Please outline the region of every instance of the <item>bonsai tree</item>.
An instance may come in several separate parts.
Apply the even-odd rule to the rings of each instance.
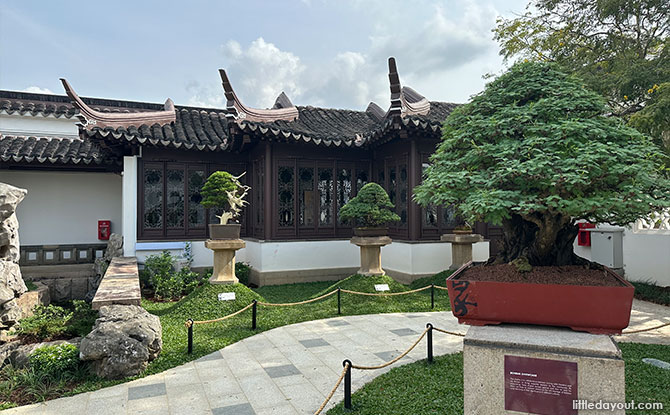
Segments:
[[[355,221],[359,227],[377,227],[382,226],[390,222],[395,222],[400,220],[399,216],[391,210],[395,207],[391,202],[387,193],[381,186],[375,183],[368,183],[362,187],[356,196],[343,206],[339,211],[339,217],[346,221]]]
[[[662,175],[661,151],[650,138],[623,124],[619,118],[608,116],[612,113],[599,95],[585,88],[580,80],[560,72],[554,64],[527,62],[517,64],[491,83],[469,103],[454,110],[444,123],[442,141],[433,155],[422,184],[415,189],[414,199],[421,204],[457,205],[461,215],[468,221],[484,221],[503,225],[503,248],[495,262],[527,261],[531,265],[566,265],[584,263],[573,251],[573,242],[578,232],[576,222],[580,220],[624,226],[670,205],[670,182]]]
[[[220,215],[216,215],[222,225],[227,224],[229,220],[237,218],[239,216],[242,207],[249,203],[244,199],[251,187],[242,184],[239,180],[245,173],[236,176],[224,171],[218,171],[211,174],[203,186],[201,190],[202,199],[201,204],[206,208],[220,208],[225,211]]]

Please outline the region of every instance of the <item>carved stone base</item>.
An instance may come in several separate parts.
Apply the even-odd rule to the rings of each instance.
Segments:
[[[242,239],[224,240],[210,240],[205,241],[205,247],[214,251],[213,272],[212,277],[208,280],[213,284],[232,284],[240,282],[235,274],[235,251],[245,247],[245,243]]]
[[[360,247],[361,267],[357,273],[365,276],[384,275],[385,273],[381,266],[381,247],[392,243],[391,238],[387,236],[375,237],[355,237],[357,236],[351,238],[351,243]]]
[[[478,234],[443,234],[440,239],[443,241],[450,242],[452,251],[452,263],[449,269],[454,270],[471,261],[472,261],[472,244],[483,241],[483,236]]]

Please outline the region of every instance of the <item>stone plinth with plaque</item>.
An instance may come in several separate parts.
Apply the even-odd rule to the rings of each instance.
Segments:
[[[245,247],[245,242],[240,239],[210,239],[205,241],[205,247],[214,251],[213,273],[209,280],[213,284],[233,284],[239,282],[235,274],[235,252],[240,249]]]
[[[619,348],[610,336],[577,332],[569,329],[540,326],[501,325],[495,326],[470,327],[464,340],[464,414],[469,415],[534,414],[583,415],[597,412],[579,409],[583,402],[625,402],[625,380],[624,365]],[[608,413],[624,414],[623,410]]]

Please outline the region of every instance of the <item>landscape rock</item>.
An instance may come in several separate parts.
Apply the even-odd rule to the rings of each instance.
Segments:
[[[112,233],[108,242],[102,258],[95,259],[94,267],[95,277],[90,282],[90,287],[84,298],[87,302],[91,302],[95,296],[98,287],[110,263],[112,258],[116,257],[123,256],[123,237],[117,233]]]
[[[50,295],[51,301],[56,302],[63,302],[71,299],[72,279],[68,278],[57,278],[52,280],[47,284],[50,289]]]
[[[148,362],[157,358],[162,349],[162,330],[159,318],[149,313],[141,307],[132,305],[112,305],[100,307],[99,317],[96,321],[92,331],[82,341],[80,347],[80,360],[91,361],[91,367],[98,376],[108,379],[118,379],[136,375],[143,371],[147,366]]]
[[[0,259],[7,260],[18,263],[20,257],[18,227],[18,221],[15,214],[17,205],[22,201],[27,193],[27,190],[19,188],[0,182]]]
[[[65,344],[73,344],[78,347],[81,341],[81,337],[77,337],[69,340],[59,340],[47,342],[27,344],[23,344],[18,341],[13,341],[0,346],[0,366],[7,364],[11,364],[13,367],[18,368],[29,366],[29,357],[35,350],[41,347]]]
[[[0,304],[4,304],[12,299],[13,299],[26,292],[27,288],[23,279],[22,279],[19,265],[16,263],[3,260],[0,260]]]
[[[16,299],[7,302],[2,306],[2,310],[0,312],[0,322],[4,328],[9,328],[16,324],[23,316],[21,308],[17,303]]]

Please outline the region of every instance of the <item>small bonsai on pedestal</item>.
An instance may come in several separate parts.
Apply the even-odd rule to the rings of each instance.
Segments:
[[[218,171],[211,174],[201,189],[201,194],[203,198],[201,204],[206,208],[218,208],[223,209],[222,215],[215,215],[220,220],[220,224],[209,224],[210,238],[215,239],[239,239],[241,224],[231,224],[228,222],[235,219],[240,215],[242,207],[248,204],[244,199],[251,187],[241,184],[240,179],[246,173],[236,176],[224,171]]]
[[[395,208],[391,202],[387,193],[381,186],[375,183],[368,183],[361,188],[356,196],[353,198],[339,210],[339,215],[343,220],[353,222],[355,225],[354,231],[357,236],[382,236],[387,234],[389,228],[385,227],[388,223],[400,221],[400,217],[390,209]]]

